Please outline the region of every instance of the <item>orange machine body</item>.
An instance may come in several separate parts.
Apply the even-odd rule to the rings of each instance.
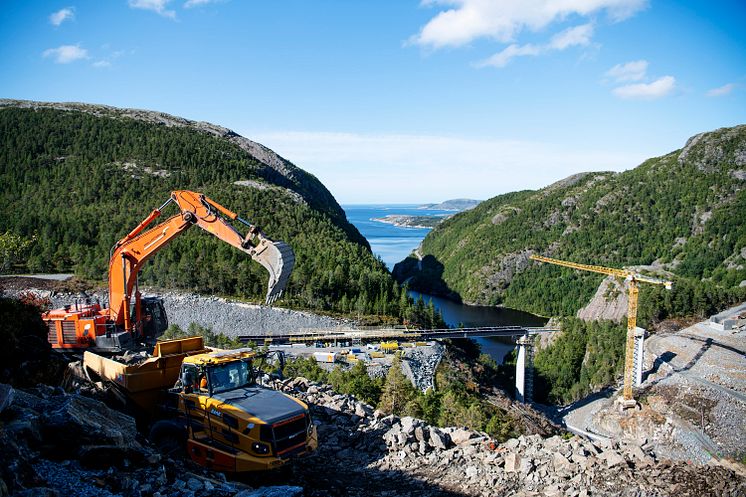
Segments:
[[[143,299],[138,288],[138,275],[145,263],[175,238],[195,224],[204,230],[247,254],[269,272],[268,288],[266,301],[269,305],[280,296],[287,283],[294,264],[294,254],[287,244],[270,240],[255,226],[242,219],[235,213],[199,193],[183,190],[172,192],[170,198],[159,208],[152,211],[140,224],[113,246],[109,266],[109,307],[104,309],[98,304],[75,305],[47,312],[42,316],[49,326],[49,341],[54,348],[79,348],[96,347],[103,350],[120,350],[134,347],[135,343],[149,337],[147,328],[153,323],[167,323],[163,303],[154,299]],[[170,203],[175,203],[181,211],[148,230],[150,224],[161,216],[161,211]],[[249,228],[245,236],[239,233],[228,221],[238,221]]]
[[[95,340],[98,335],[105,335],[109,327],[108,310],[102,310],[100,304],[86,304],[84,305],[75,305],[50,311],[44,314],[43,318],[48,325],[48,341],[53,347],[62,349],[71,348],[86,348],[95,344]]]

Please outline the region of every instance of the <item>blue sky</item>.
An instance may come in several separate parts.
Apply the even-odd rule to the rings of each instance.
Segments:
[[[516,189],[538,188],[581,170],[626,170],[649,158],[680,148],[691,134],[746,122],[746,3],[742,1],[572,0],[399,0],[385,1],[123,0],[55,1],[5,0],[0,25],[0,97],[50,101],[79,101],[151,109],[223,125],[266,145],[320,178],[341,203],[387,202],[392,203],[428,202],[460,197],[485,198]]]

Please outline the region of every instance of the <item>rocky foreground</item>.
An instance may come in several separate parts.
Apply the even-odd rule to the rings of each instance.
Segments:
[[[138,432],[132,418],[83,393],[97,395],[90,384],[78,393],[67,393],[63,389],[44,386],[16,391],[6,385],[0,388],[0,443],[3,448],[0,458],[0,496],[120,495],[127,497],[225,497],[363,495],[470,496],[504,495],[585,496],[631,495],[640,496],[746,496],[746,477],[719,465],[695,466],[658,460],[647,446],[598,444],[576,437],[520,437],[501,444],[483,434],[460,428],[436,428],[410,417],[387,416],[350,396],[335,394],[330,387],[314,384],[301,377],[276,383],[276,387],[309,401],[320,435],[320,448],[315,454],[274,473],[230,479],[196,466],[188,461],[159,456]]]
[[[340,495],[452,495],[485,496],[497,495],[590,496],[632,495],[639,496],[727,496],[746,495],[746,477],[721,466],[695,466],[657,459],[649,447],[608,443],[596,444],[578,437],[564,438],[559,436],[543,439],[537,435],[513,439],[501,444],[485,435],[462,428],[436,428],[410,417],[387,416],[348,396],[336,394],[328,387],[313,384],[301,378],[287,382],[284,388],[312,404],[319,427],[321,445],[318,452],[307,460],[305,472],[325,466],[335,468],[333,473],[326,472],[327,491]],[[319,493],[308,487],[309,495],[326,495],[322,489]]]

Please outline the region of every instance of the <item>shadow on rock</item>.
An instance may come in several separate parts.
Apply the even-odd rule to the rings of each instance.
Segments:
[[[405,259],[394,266],[392,274],[399,283],[406,283],[409,289],[428,294],[442,296],[456,302],[461,303],[462,299],[459,293],[450,288],[447,283],[443,278],[444,266],[437,258],[431,255],[427,255],[420,259],[413,256],[409,256]]]

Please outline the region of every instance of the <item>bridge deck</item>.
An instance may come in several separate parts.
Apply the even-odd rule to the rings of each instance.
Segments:
[[[244,342],[254,341],[259,342],[269,341],[282,343],[291,342],[322,342],[360,340],[427,340],[451,338],[500,337],[509,337],[554,332],[559,330],[552,328],[540,328],[516,326],[503,326],[499,327],[488,327],[449,329],[413,330],[396,328],[382,329],[345,329],[323,330],[309,330],[301,332],[275,335],[244,335],[237,337]]]

